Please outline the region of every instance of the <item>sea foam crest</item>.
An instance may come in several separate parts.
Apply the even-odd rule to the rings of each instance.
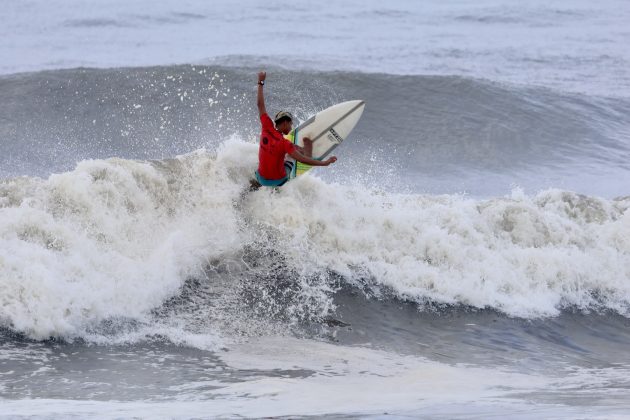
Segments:
[[[240,243],[232,201],[240,191],[237,183],[226,183],[220,162],[203,150],[177,159],[152,163],[119,159],[82,161],[72,172],[52,175],[46,180],[25,177],[8,180],[0,184],[0,315],[4,325],[39,339],[53,335],[81,335],[86,328],[107,318],[122,317],[140,319],[179,289],[184,279],[199,274],[209,258],[224,253]]]
[[[286,251],[297,261],[308,261],[312,270],[331,270],[341,274],[349,281],[376,289],[386,288],[399,297],[421,303],[460,304],[481,308],[493,308],[512,316],[531,317],[557,315],[562,308],[575,307],[582,309],[607,308],[628,315],[630,297],[630,199],[606,200],[558,190],[547,190],[530,197],[515,189],[509,197],[481,200],[454,195],[391,194],[367,189],[328,184],[311,177],[288,185],[278,196],[262,194],[254,200],[259,220],[280,229],[284,238]]]
[[[83,336],[90,327],[110,318],[148,319],[146,314],[179,292],[186,279],[201,276],[205,268],[223,259],[241,258],[245,249],[255,243],[264,259],[281,255],[283,262],[273,267],[304,278],[339,279],[375,295],[388,291],[398,297],[420,303],[463,305],[494,309],[512,316],[533,317],[557,315],[563,308],[610,309],[628,316],[630,296],[630,198],[608,200],[557,190],[546,190],[530,197],[516,189],[510,196],[485,200],[452,195],[395,194],[365,186],[327,183],[315,176],[306,175],[277,191],[266,189],[243,195],[256,163],[256,144],[234,140],[224,143],[215,154],[202,150],[170,160],[147,162],[118,159],[83,161],[72,171],[44,179],[23,177],[0,183],[0,315],[3,325],[38,339],[52,335]],[[310,299],[323,299],[333,290],[316,283]],[[310,283],[303,282],[301,292],[308,294]]]

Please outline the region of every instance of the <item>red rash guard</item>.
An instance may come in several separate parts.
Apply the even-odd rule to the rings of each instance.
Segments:
[[[286,154],[290,154],[295,150],[295,146],[289,141],[284,138],[282,133],[276,129],[270,117],[266,113],[260,116],[262,127],[259,150],[259,162],[258,173],[264,178],[270,180],[276,180],[284,178],[287,175],[284,166],[284,159]]]

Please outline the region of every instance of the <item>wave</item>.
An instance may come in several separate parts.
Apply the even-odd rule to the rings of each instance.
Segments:
[[[335,310],[332,298],[339,284],[358,288],[369,296],[390,296],[428,306],[457,305],[493,309],[510,316],[529,318],[553,316],[568,308],[586,311],[606,309],[628,316],[630,297],[630,197],[611,200],[552,189],[530,196],[517,189],[506,197],[481,200],[459,195],[393,193],[359,184],[329,183],[315,176],[305,176],[276,191],[266,189],[242,195],[256,163],[256,145],[234,138],[213,151],[201,150],[172,159],[145,161],[124,159],[86,160],[69,172],[54,174],[46,179],[27,177],[10,178],[0,184],[0,320],[5,327],[39,339],[51,336],[87,338],[134,323],[155,334],[188,334],[190,340],[219,332],[213,322],[236,323],[233,318],[254,311],[247,321],[268,317],[291,323],[325,316]]]
[[[2,185],[2,243],[0,250],[2,316],[10,327],[36,337],[59,334],[72,335],[94,323],[112,317],[140,318],[178,290],[184,278],[202,273],[204,260],[212,255],[219,255],[238,241],[235,216],[230,203],[230,190],[238,194],[238,186],[233,182],[221,187],[223,177],[213,174],[217,162],[201,155],[176,160],[151,163],[117,159],[84,161],[72,172],[52,175],[46,180],[24,177],[5,181]]]
[[[518,185],[528,190],[556,187],[609,197],[626,194],[630,156],[628,141],[630,104],[627,99],[592,97],[559,93],[548,89],[528,88],[471,78],[450,76],[401,76],[352,72],[313,72],[270,69],[267,93],[270,112],[288,108],[301,120],[335,103],[350,99],[364,99],[368,103],[364,116],[344,150],[358,166],[376,156],[385,156],[403,174],[396,183],[417,192],[450,193],[464,191],[479,196],[502,194],[511,186]],[[247,67],[198,66],[183,65],[145,68],[74,69],[5,76],[0,78],[0,115],[4,115],[0,129],[0,176],[32,175],[43,176],[72,169],[77,161],[115,156],[127,159],[163,159],[204,147],[214,149],[226,138],[234,134],[243,139],[255,139],[259,128],[255,108],[254,69]]]

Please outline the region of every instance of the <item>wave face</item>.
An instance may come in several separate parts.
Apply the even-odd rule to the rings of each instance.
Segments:
[[[241,195],[256,161],[256,145],[235,139],[224,143],[216,152],[199,151],[173,159],[154,161],[115,159],[82,161],[73,171],[52,175],[48,178],[20,177],[4,181],[0,188],[0,318],[5,326],[37,339],[51,336],[80,337],[97,340],[107,337],[108,328],[127,334],[159,334],[190,342],[242,319],[242,328],[258,315],[290,322],[326,317],[334,309],[333,294],[340,286],[356,288],[368,296],[389,296],[417,303],[422,309],[457,306],[492,309],[511,316],[533,318],[557,315],[561,310],[612,310],[627,317],[630,300],[630,198],[610,200],[550,189],[529,197],[518,190],[504,198],[476,199],[463,196],[392,193],[326,182],[315,177],[302,177],[277,192],[265,190]]]
[[[320,173],[327,180],[359,179],[366,185],[392,190],[434,193],[464,193],[486,197],[502,195],[518,185],[530,193],[547,188],[558,188],[611,198],[628,194],[630,153],[630,104],[628,100],[564,94],[544,89],[524,88],[453,76],[404,76],[335,72],[321,73],[278,70],[270,71],[267,96],[269,110],[289,109],[301,120],[339,101],[359,98],[368,101],[364,117],[340,153],[340,162],[331,170]],[[72,169],[78,160],[117,157],[129,159],[162,159],[201,148],[214,149],[232,135],[254,142],[258,133],[254,89],[255,69],[199,66],[174,66],[107,70],[81,69],[14,75],[0,78],[2,124],[0,128],[0,176],[24,175],[43,176]]]

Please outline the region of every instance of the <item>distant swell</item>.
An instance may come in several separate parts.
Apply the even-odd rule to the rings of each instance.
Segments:
[[[356,167],[368,167],[361,175],[368,183],[383,183],[388,190],[442,193],[465,192],[482,197],[503,194],[518,185],[530,192],[553,187],[608,197],[627,195],[630,169],[630,103],[627,99],[564,94],[541,88],[528,88],[454,76],[402,76],[348,72],[319,72],[291,71],[271,68],[269,72],[268,108],[271,113],[285,108],[302,120],[337,102],[352,99],[366,99],[366,112],[351,138],[341,150],[335,180],[351,177]],[[203,147],[215,148],[231,135],[254,142],[258,128],[253,83],[256,70],[248,67],[184,66],[104,69],[70,69],[0,77],[0,115],[4,116],[0,129],[0,172],[1,176],[28,175],[47,176],[51,173],[72,169],[78,160],[113,157],[163,159]],[[396,180],[384,180],[377,174],[369,174],[371,161],[396,172]]]

